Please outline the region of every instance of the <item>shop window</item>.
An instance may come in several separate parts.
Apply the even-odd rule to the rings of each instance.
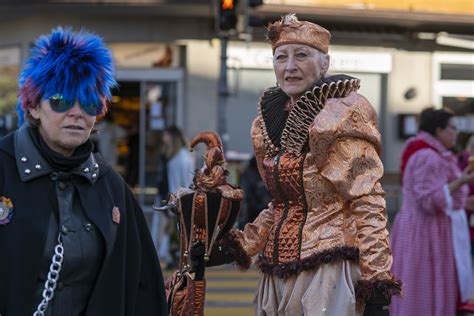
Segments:
[[[180,67],[180,53],[179,46],[170,44],[158,43],[111,43],[107,45],[112,51],[115,64],[117,68],[155,68]]]
[[[474,114],[474,97],[443,97],[443,106],[448,108],[452,110],[456,115],[459,115]]]
[[[468,53],[441,53],[437,52],[433,54],[433,90],[433,104],[439,107],[446,107],[452,110],[457,117],[464,117],[469,122],[474,115],[474,54]]]
[[[474,64],[460,64],[442,63],[441,66],[441,80],[474,80]]]

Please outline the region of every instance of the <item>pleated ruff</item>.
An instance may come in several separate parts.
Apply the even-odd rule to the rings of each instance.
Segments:
[[[285,280],[269,274],[263,274],[257,286],[257,293],[254,300],[257,316],[333,316],[362,316],[364,306],[357,305],[356,301],[354,285],[361,277],[360,268],[355,262],[346,261],[337,263],[324,265],[315,271],[304,271],[297,275]]]

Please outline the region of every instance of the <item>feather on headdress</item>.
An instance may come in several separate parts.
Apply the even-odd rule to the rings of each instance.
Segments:
[[[83,30],[76,33],[70,27],[64,28],[59,27],[52,30],[51,34],[43,36],[36,40],[19,78],[19,99],[17,110],[20,126],[23,122],[24,111],[36,107],[40,102],[42,98],[48,98],[56,94],[61,94],[66,101],[74,103],[77,99],[81,104],[93,104],[98,107],[98,111],[102,116],[107,110],[107,102],[111,97],[110,89],[117,84],[113,76],[114,68],[111,52],[105,45],[102,39],[96,35]]]

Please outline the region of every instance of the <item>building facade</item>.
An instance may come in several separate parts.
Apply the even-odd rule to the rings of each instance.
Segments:
[[[57,26],[71,26],[76,30],[83,28],[100,34],[111,48],[117,65],[116,76],[120,86],[114,93],[111,108],[112,121],[126,130],[128,134],[116,143],[119,158],[117,167],[138,195],[142,204],[150,204],[156,192],[156,175],[158,171],[160,132],[164,126],[178,125],[189,138],[203,130],[218,130],[218,89],[221,60],[221,45],[214,27],[216,1],[186,1],[144,0],[140,1],[55,1],[23,1],[14,4],[0,0],[0,131],[6,131],[16,125],[12,110],[16,102],[16,77],[34,39]],[[361,91],[377,109],[384,144],[383,159],[390,185],[396,186],[399,167],[399,158],[405,137],[416,132],[416,123],[410,114],[419,113],[424,107],[448,105],[458,112],[461,129],[468,133],[474,133],[474,61],[472,36],[474,32],[472,5],[457,0],[455,9],[435,8],[438,12],[426,12],[414,5],[412,9],[377,7],[379,1],[365,1],[365,6],[354,6],[355,1],[342,1],[337,8],[324,1],[264,1],[265,4],[250,12],[265,24],[288,12],[296,12],[300,18],[317,22],[332,31],[331,68],[332,73],[346,73],[361,79]],[[251,30],[252,38],[242,42],[234,35],[228,45],[228,68],[229,96],[226,100],[225,115],[228,134],[227,149],[237,159],[251,153],[250,126],[255,115],[259,97],[265,89],[275,84],[270,48],[264,42],[264,26]],[[449,46],[439,38],[448,31],[448,37]],[[416,5],[423,1],[411,1]]]

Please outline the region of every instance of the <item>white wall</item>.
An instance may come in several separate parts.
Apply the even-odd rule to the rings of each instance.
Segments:
[[[220,47],[218,42],[202,41],[187,41],[186,56],[186,69],[185,98],[184,129],[186,134],[190,137],[201,131],[206,130],[217,131],[217,115],[218,87]]]
[[[388,92],[386,126],[386,143],[384,147],[387,152],[385,164],[386,171],[393,172],[398,172],[400,165],[400,157],[404,144],[403,140],[398,139],[398,127],[397,114],[402,113],[418,113],[424,108],[431,105],[431,58],[432,54],[427,52],[418,52],[396,51],[393,54],[393,67],[391,72],[388,77]],[[407,100],[404,97],[405,92],[410,88],[415,88],[418,94],[413,99]]]

